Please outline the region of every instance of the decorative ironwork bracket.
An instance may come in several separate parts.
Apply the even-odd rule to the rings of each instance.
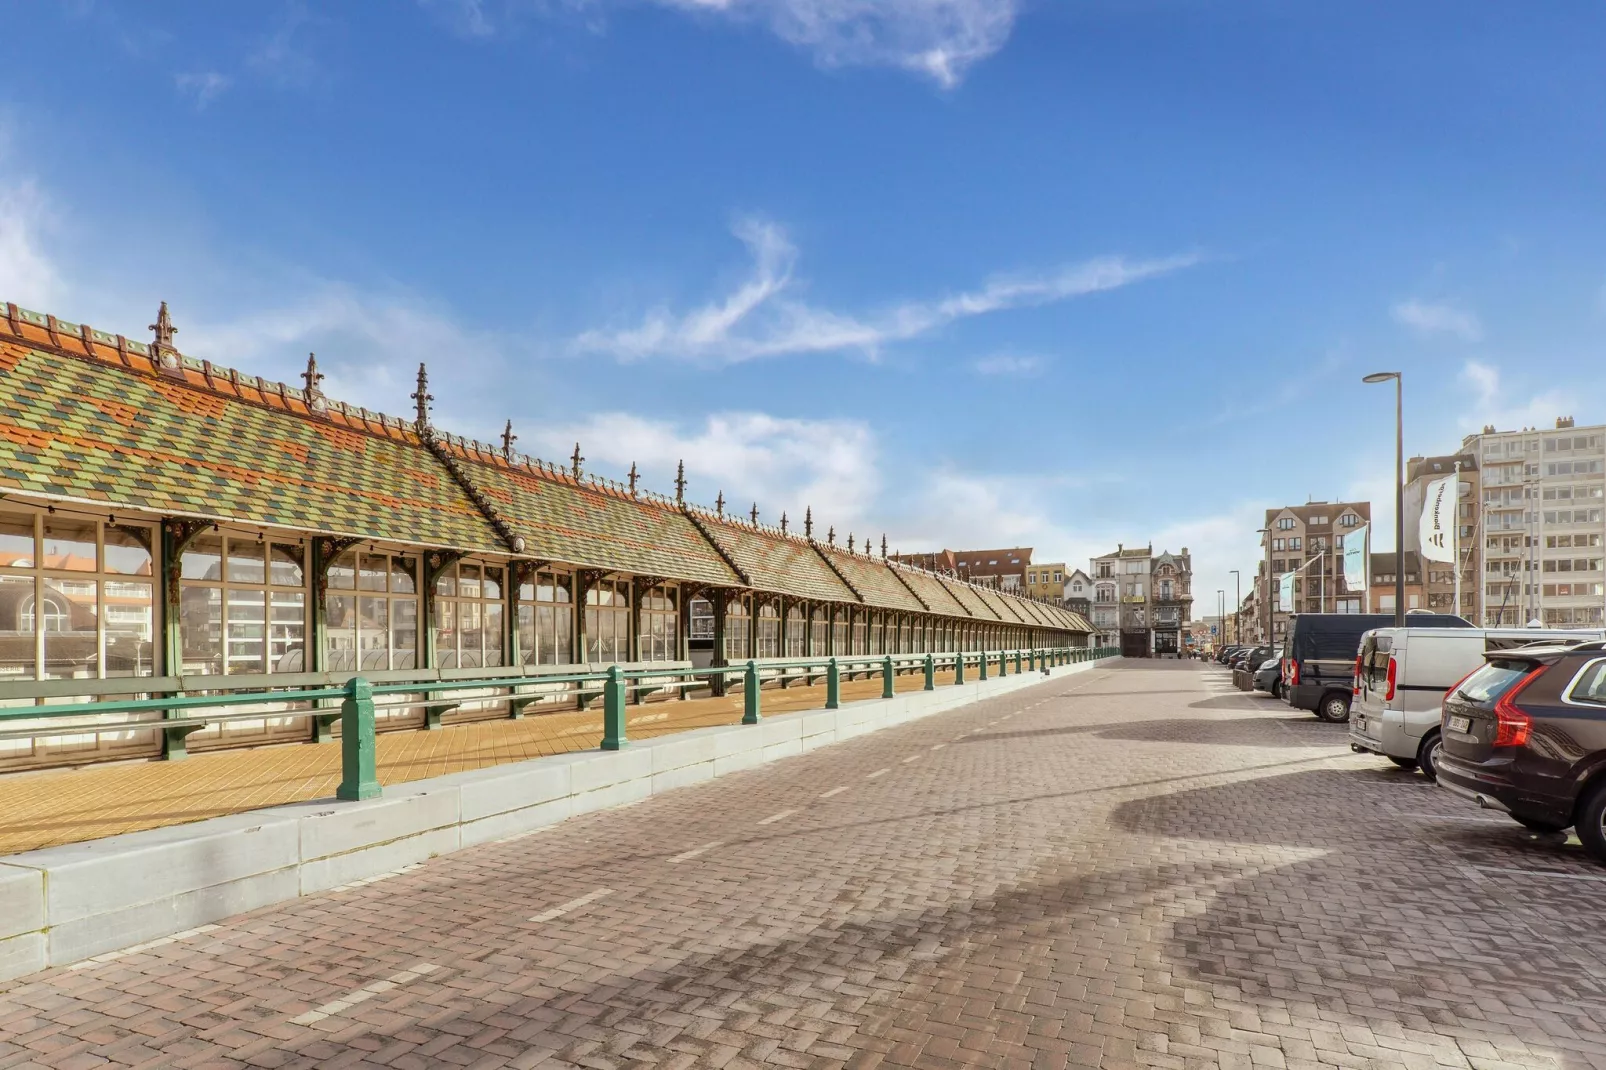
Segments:
[[[216,522],[207,520],[179,518],[168,518],[163,521],[163,530],[166,535],[169,558],[165,563],[166,567],[167,600],[170,605],[178,604],[182,554],[198,535],[210,528],[216,527]]]
[[[357,537],[340,537],[322,536],[315,539],[319,552],[319,564],[314,577],[317,596],[321,604],[327,593],[328,572],[335,559],[349,549],[364,540]]]

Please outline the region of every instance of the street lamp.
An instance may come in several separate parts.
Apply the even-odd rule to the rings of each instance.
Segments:
[[[1225,609],[1224,590],[1218,588],[1218,622],[1219,636],[1217,642],[1218,648],[1227,645],[1227,638],[1225,622]]]
[[[1273,575],[1271,553],[1271,529],[1269,528],[1257,529],[1257,533],[1265,537],[1267,557],[1266,581],[1265,586],[1265,598],[1267,606],[1267,625],[1266,642],[1268,646],[1275,646],[1274,627],[1274,619],[1275,605],[1272,592]]]
[[[1242,644],[1241,597],[1241,575],[1239,570],[1229,570],[1236,578],[1237,587],[1234,614],[1235,627],[1234,632],[1236,641]]]
[[[1405,566],[1403,542],[1404,525],[1403,512],[1403,435],[1402,374],[1398,372],[1380,372],[1363,376],[1363,382],[1370,384],[1383,383],[1392,379],[1396,385],[1396,514],[1395,626],[1399,627],[1405,624],[1405,607],[1404,584]]]

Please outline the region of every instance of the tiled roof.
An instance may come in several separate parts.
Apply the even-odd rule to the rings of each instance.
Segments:
[[[725,586],[743,586],[739,578],[681,510],[655,496],[640,498],[555,471],[512,464],[499,457],[460,450],[470,479],[483,491],[497,511],[525,541],[525,555],[557,562]]]
[[[994,608],[980,595],[979,588],[944,576],[937,576],[938,580],[975,619],[986,621],[996,621],[1001,619]]]
[[[815,548],[862,598],[865,604],[879,608],[906,611],[923,611],[925,607],[895,575],[891,567],[878,559],[858,554],[854,554],[816,543]]]
[[[982,587],[978,587],[977,592],[983,600],[988,603],[999,620],[1009,624],[1021,623],[1024,619],[1023,612],[1017,608],[1018,600],[1002,594],[997,591]]]
[[[898,568],[897,577],[911,588],[917,597],[934,612],[962,617],[969,615],[965,607],[934,574],[919,569],[913,568]]]
[[[745,574],[750,584],[756,588],[815,600],[837,602],[857,602],[858,598],[825,563],[806,540],[741,522],[700,513],[698,518],[702,529]]]
[[[375,414],[331,410],[330,420],[308,420],[300,396],[253,380],[208,377],[210,366],[184,367],[182,379],[156,373],[149,358],[126,349],[129,365],[123,366],[117,348],[91,336],[92,361],[49,350],[49,334],[24,321],[24,340],[0,341],[0,487],[170,513],[470,550],[506,552],[505,545],[436,459],[407,430]],[[56,323],[61,349],[85,346],[72,325]],[[27,344],[36,333],[46,345]]]

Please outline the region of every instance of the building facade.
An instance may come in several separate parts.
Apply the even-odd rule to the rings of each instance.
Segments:
[[[1067,608],[1085,618],[1091,619],[1093,591],[1094,587],[1092,580],[1088,573],[1080,569],[1076,569],[1068,574],[1065,583],[1065,592],[1064,603]]]
[[[1029,546],[990,550],[945,550],[890,555],[891,560],[953,577],[982,586],[1017,593],[1026,593],[1028,586],[1027,576],[1033,551]]]
[[[1266,509],[1264,530],[1260,534],[1260,557],[1250,590],[1258,612],[1244,620],[1245,636],[1261,637],[1273,645],[1282,641],[1290,614],[1282,609],[1279,600],[1279,581],[1284,574],[1294,572],[1293,612],[1325,612],[1358,613],[1366,611],[1366,587],[1351,589],[1344,583],[1340,539],[1371,521],[1370,503],[1309,501],[1303,505]],[[1266,637],[1268,606],[1272,633]]]
[[[1151,546],[1129,549],[1122,545],[1114,553],[1094,558],[1090,562],[1093,588],[1092,623],[1102,645],[1119,646],[1127,656],[1175,655],[1181,651],[1184,626],[1191,621],[1191,556],[1185,546],[1180,553],[1163,552],[1155,556]]]
[[[1479,620],[1479,548],[1478,521],[1481,481],[1477,455],[1469,450],[1455,455],[1409,458],[1406,468],[1407,483],[1404,489],[1405,545],[1408,551],[1420,551],[1420,523],[1429,484],[1459,474],[1456,546],[1458,563],[1433,561],[1419,562],[1425,570],[1423,586],[1424,608],[1434,612],[1455,613],[1470,621]],[[1461,604],[1456,606],[1455,585],[1457,563],[1461,571]]]
[[[1064,562],[1028,565],[1025,572],[1025,593],[1030,597],[1053,602],[1057,604],[1063,603],[1066,597],[1066,586],[1067,568]]]
[[[1398,554],[1387,551],[1371,554],[1370,594],[1372,613],[1394,613],[1396,600],[1396,577]],[[1404,578],[1405,612],[1429,609],[1420,555],[1412,549],[1404,554]]]
[[[1477,615],[1486,625],[1512,625],[1537,620],[1549,626],[1601,625],[1606,614],[1606,574],[1602,571],[1603,544],[1606,540],[1606,426],[1577,427],[1572,417],[1561,417],[1553,428],[1500,432],[1491,426],[1462,440],[1462,453],[1476,457],[1480,472],[1476,548],[1472,567],[1479,577]]]

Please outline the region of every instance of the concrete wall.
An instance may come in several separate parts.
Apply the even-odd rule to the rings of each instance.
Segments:
[[[383,798],[360,802],[317,800],[0,858],[0,981],[118,951],[256,908],[337,887],[470,846],[530,831],[584,813],[621,805],[1040,683],[1041,673],[1026,673],[846,705],[835,711],[812,711],[769,716],[756,726],[722,726],[657,737],[616,752],[586,751],[440,777],[387,789]],[[1054,668],[1054,677],[1085,671],[1100,661]]]

